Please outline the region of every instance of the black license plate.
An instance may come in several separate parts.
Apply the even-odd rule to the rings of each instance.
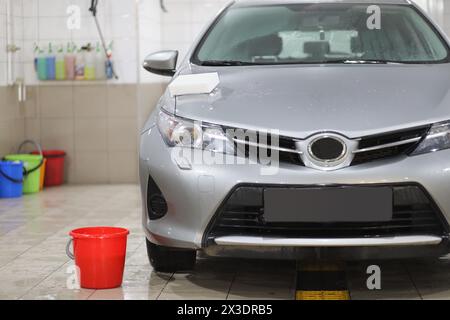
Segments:
[[[393,192],[391,187],[330,187],[328,188],[266,188],[264,191],[264,218],[266,222],[294,222],[317,223],[350,222],[384,222],[392,220],[393,208]]]

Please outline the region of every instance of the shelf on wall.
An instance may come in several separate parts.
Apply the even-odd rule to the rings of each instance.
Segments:
[[[55,86],[62,85],[60,86],[80,85],[92,85],[116,83],[116,79],[111,79],[105,80],[107,79],[103,80],[46,80],[42,81],[44,80],[37,81],[35,85],[44,86]]]

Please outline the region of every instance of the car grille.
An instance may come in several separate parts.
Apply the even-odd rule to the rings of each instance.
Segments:
[[[355,156],[351,164],[352,166],[367,163],[372,161],[386,159],[408,154],[410,152],[415,149],[420,142],[426,135],[429,130],[430,126],[423,126],[421,127],[359,138],[358,148],[355,152]],[[285,163],[303,166],[304,164],[297,149],[296,144],[299,139],[283,136],[278,137],[279,142],[277,146],[272,145],[273,136],[269,135],[261,142],[260,133],[252,132],[257,142],[254,144],[258,146],[257,155],[259,159],[261,152],[270,156],[272,150],[277,149],[279,153],[279,157],[280,163]],[[248,138],[244,140],[234,139],[237,150],[237,154],[242,156],[249,157],[251,145]],[[233,128],[224,128],[228,130]]]
[[[360,152],[356,153],[351,165],[356,165],[372,161],[377,160],[395,157],[401,155],[407,154],[416,148],[420,142],[426,135],[430,128],[430,126],[426,126],[407,130],[384,134],[362,138],[358,147]],[[396,145],[395,144],[401,142],[407,142],[407,143]]]
[[[448,226],[437,207],[423,189],[419,185],[393,186],[393,215],[392,220],[386,222],[304,223],[268,223],[264,221],[264,209],[263,198],[264,186],[240,186],[232,192],[215,215],[204,238],[207,244],[213,243],[214,238],[222,236],[264,236],[296,238],[351,238],[419,235],[430,235],[445,236],[448,231]]]

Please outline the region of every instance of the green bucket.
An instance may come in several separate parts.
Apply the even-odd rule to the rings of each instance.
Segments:
[[[14,154],[5,156],[4,159],[10,161],[22,161],[24,168],[24,172],[23,193],[26,194],[36,193],[40,191],[40,179],[41,171],[40,169],[44,162],[44,158],[41,151],[39,155],[25,154]],[[29,140],[22,142],[19,148],[18,153],[25,144],[29,143],[33,144],[38,147],[39,150],[41,150],[40,146],[36,142]]]
[[[23,193],[26,194],[36,193],[40,191],[40,168],[43,162],[43,157],[40,155],[18,154],[13,155],[9,155],[5,156],[5,160],[14,161],[21,161],[24,166],[24,175],[25,177],[23,185]]]

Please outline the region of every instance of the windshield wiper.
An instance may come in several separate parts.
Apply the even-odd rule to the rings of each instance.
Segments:
[[[256,65],[260,65],[257,63],[248,62],[233,60],[207,60],[201,62],[200,65],[205,66],[237,66]]]
[[[368,59],[338,59],[334,60],[327,60],[322,63],[334,63],[353,64],[401,64],[401,62],[397,61],[388,60]]]

